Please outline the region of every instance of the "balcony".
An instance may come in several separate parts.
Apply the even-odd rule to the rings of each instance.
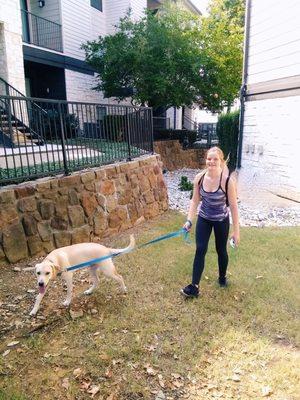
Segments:
[[[44,48],[50,49],[59,52],[63,52],[62,41],[62,28],[60,24],[51,21],[31,13],[25,10],[21,10],[22,22],[22,26],[23,42],[35,45]]]

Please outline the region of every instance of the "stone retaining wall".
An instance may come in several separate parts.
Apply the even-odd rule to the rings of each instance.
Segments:
[[[205,167],[205,155],[206,149],[191,149],[183,150],[181,145],[178,140],[169,140],[165,141],[158,141],[154,142],[154,149],[156,153],[160,155],[164,166],[167,170],[172,171],[184,168],[201,169]]]
[[[77,173],[67,176],[48,178],[0,189],[0,263],[8,262],[13,263],[31,256],[43,255],[56,248],[82,242],[92,241],[128,229],[143,220],[152,218],[162,213],[168,209],[168,195],[161,168],[162,164],[158,155],[141,158],[131,162],[115,164]]]

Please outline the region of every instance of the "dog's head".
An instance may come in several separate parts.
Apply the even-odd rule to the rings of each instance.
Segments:
[[[55,265],[49,260],[45,260],[40,263],[37,263],[34,268],[38,283],[39,291],[40,294],[44,294],[48,284],[50,280],[55,278],[57,274],[57,269]]]

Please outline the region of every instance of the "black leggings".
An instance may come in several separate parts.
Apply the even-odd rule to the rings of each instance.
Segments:
[[[207,251],[209,239],[213,228],[214,228],[216,250],[218,255],[219,277],[224,278],[226,274],[228,263],[227,243],[229,232],[229,216],[221,221],[213,221],[205,219],[199,216],[197,221],[196,228],[196,251],[193,265],[193,269],[192,284],[197,285],[199,284],[204,267],[205,257]]]

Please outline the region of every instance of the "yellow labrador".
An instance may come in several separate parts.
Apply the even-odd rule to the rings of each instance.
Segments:
[[[35,265],[35,267],[27,268],[24,270],[35,270],[37,278],[39,291],[33,308],[30,314],[32,316],[36,314],[39,308],[41,302],[45,294],[50,280],[55,278],[57,274],[61,274],[67,285],[67,295],[66,299],[63,303],[64,306],[69,306],[72,300],[73,282],[73,271],[65,271],[68,267],[86,262],[92,259],[114,254],[127,252],[133,249],[135,245],[134,235],[130,235],[130,243],[128,247],[121,249],[108,248],[103,245],[95,243],[84,243],[68,246],[53,250],[42,262]],[[92,281],[92,286],[83,293],[90,294],[98,287],[99,281],[97,273],[98,270],[102,271],[105,276],[115,279],[120,285],[123,292],[127,291],[124,281],[122,276],[118,274],[111,257],[93,265],[88,268]]]

